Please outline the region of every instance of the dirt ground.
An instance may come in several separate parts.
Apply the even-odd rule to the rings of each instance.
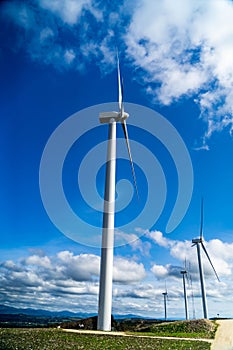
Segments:
[[[216,322],[220,325],[219,326],[218,329],[216,333],[215,338],[211,346],[211,350],[233,350],[233,319],[231,320],[220,320]]]
[[[134,335],[126,334],[125,332],[111,331],[103,331],[87,330],[83,330],[67,329],[63,329],[63,331],[70,332],[80,333],[87,334],[94,334],[105,335],[118,336],[133,337],[138,336],[136,337],[146,338],[165,339],[172,340],[170,339],[179,340],[200,341],[211,343],[214,341],[210,339],[186,338],[174,337],[157,336],[153,336],[149,335],[150,336],[142,335]]]

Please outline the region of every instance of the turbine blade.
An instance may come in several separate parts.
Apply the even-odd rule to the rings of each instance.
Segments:
[[[205,247],[202,241],[201,243],[202,247],[210,263],[210,265],[211,265],[214,272],[218,281],[220,282],[220,280],[216,271],[211,260]]]
[[[128,134],[127,128],[125,120],[124,119],[121,123],[123,130],[125,138],[128,151],[129,158],[130,160],[131,168],[134,184],[135,189],[137,194],[138,199],[139,198],[137,185],[135,172],[130,148]]]
[[[201,199],[201,214],[200,229],[200,240],[204,239],[203,238],[203,196]]]
[[[123,104],[124,99],[123,101],[124,92],[123,77],[121,77],[121,87],[122,101],[121,115],[123,118],[124,114],[124,102]]]
[[[122,117],[124,113],[123,106],[123,83],[121,78],[120,67],[118,52],[117,50],[117,62],[118,78],[118,101],[120,113],[121,113],[121,117]]]

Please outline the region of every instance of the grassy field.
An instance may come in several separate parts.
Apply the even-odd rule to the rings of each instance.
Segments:
[[[198,320],[182,321],[168,322],[170,323],[153,324],[149,326],[140,328],[139,330],[140,334],[146,335],[163,336],[181,337],[190,338],[198,338],[213,339],[215,335],[216,329],[217,331],[217,326],[216,322],[202,319]],[[135,334],[134,332],[130,334]]]
[[[72,333],[67,333],[59,329],[30,328],[26,329],[18,328],[2,328],[0,331],[0,350],[71,350],[88,350],[92,349],[99,350],[107,349],[112,350],[140,350],[138,349],[148,350],[205,350],[210,349],[210,344],[203,342],[187,340],[172,340],[136,337],[111,336],[107,335],[92,335]]]

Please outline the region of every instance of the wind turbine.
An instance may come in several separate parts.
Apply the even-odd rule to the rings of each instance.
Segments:
[[[197,253],[199,270],[200,277],[201,291],[202,297],[203,311],[203,315],[206,320],[208,317],[207,305],[205,287],[203,268],[201,256],[201,247],[206,255],[213,270],[218,281],[220,282],[219,278],[211,260],[207,251],[204,245],[203,241],[203,199],[202,197],[201,204],[201,214],[200,233],[200,237],[192,240],[193,245],[192,246],[196,245],[197,249]]]
[[[192,307],[193,315],[193,319],[196,319],[195,309],[194,294],[192,279],[192,276],[190,272],[191,270],[191,264],[189,261],[189,269],[188,280],[190,284],[191,290]]]
[[[165,284],[165,292],[162,293],[162,294],[164,297],[164,316],[166,322],[167,319],[167,303],[168,297],[167,288]]]
[[[188,306],[188,302],[186,290],[186,282],[185,278],[187,277],[186,262],[186,258],[185,260],[185,264],[184,269],[180,271],[182,275],[183,282],[184,298],[185,308],[185,312],[186,320],[190,319],[189,318]]]
[[[115,201],[115,185],[116,163],[116,124],[117,122],[121,123],[123,130],[129,157],[135,189],[138,196],[135,172],[130,149],[126,120],[130,115],[124,111],[123,100],[123,85],[121,77],[119,59],[117,53],[118,93],[118,99],[119,111],[106,112],[100,113],[99,117],[100,123],[104,123],[108,124],[108,140],[107,153],[106,174],[105,183],[104,206],[102,234],[101,260],[100,273],[99,295],[98,314],[98,319],[97,326],[98,330],[111,331],[112,291],[113,254],[114,238]]]

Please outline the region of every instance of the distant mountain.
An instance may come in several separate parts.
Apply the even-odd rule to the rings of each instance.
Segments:
[[[123,319],[150,319],[149,317],[145,317],[133,314],[126,314],[124,315],[114,315],[115,320],[116,319],[120,319],[118,320]]]
[[[22,314],[32,316],[56,317],[69,317],[82,318],[91,317],[96,315],[96,313],[81,313],[83,312],[78,313],[74,313],[69,311],[51,311],[38,309],[26,308],[19,308],[11,307],[4,305],[0,305],[0,314]]]
[[[19,308],[11,307],[4,305],[0,305],[0,314],[4,315],[9,314],[15,315],[17,314],[21,314],[30,316],[49,317],[62,317],[60,318],[66,317],[70,317],[79,318],[81,319],[96,316],[96,313],[86,313],[82,312],[76,313],[65,310],[66,311],[51,311],[38,309],[26,308]],[[121,320],[126,319],[150,319],[149,317],[145,317],[133,314],[129,314],[121,315],[114,314],[114,318],[117,319]]]

